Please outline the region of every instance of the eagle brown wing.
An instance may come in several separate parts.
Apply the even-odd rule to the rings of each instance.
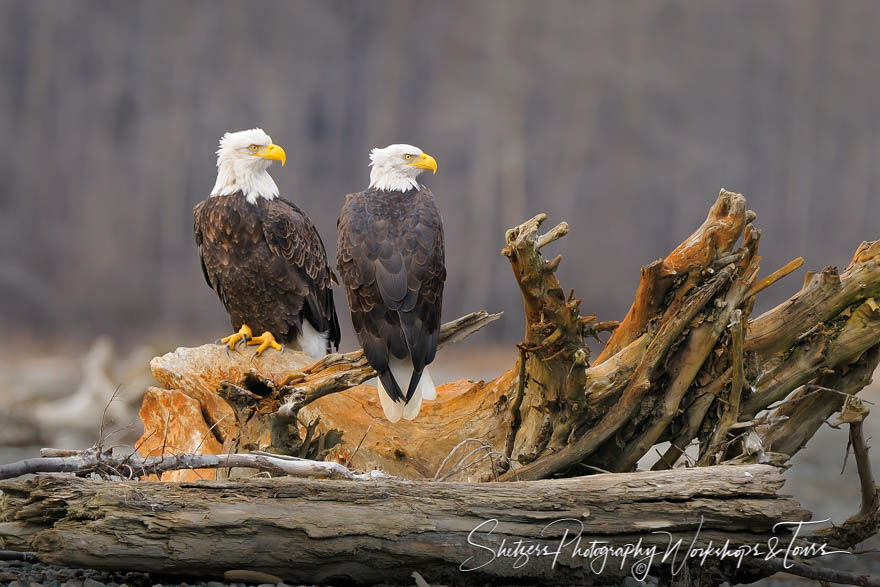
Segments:
[[[338,222],[337,266],[344,284],[350,308],[353,326],[370,365],[378,372],[384,386],[394,400],[411,398],[424,367],[434,360],[439,335],[443,288],[446,275],[442,221],[431,191],[424,187],[415,193],[371,189],[364,192],[348,195]],[[391,375],[388,366],[390,354],[400,359],[410,355],[415,373],[405,394]]]
[[[226,310],[230,312],[229,302],[221,282],[216,276],[217,271],[211,271],[206,264],[210,262],[206,258],[206,238],[216,240],[217,234],[210,234],[206,235],[206,231],[217,232],[216,227],[211,218],[211,200],[207,199],[195,205],[193,210],[194,228],[194,233],[199,255],[200,264],[204,278],[210,288],[214,290]]]
[[[340,334],[331,285],[335,278],[327,263],[326,252],[321,238],[310,219],[292,203],[282,199],[267,200],[260,197],[256,203],[250,203],[239,193],[234,195],[206,199],[194,207],[194,230],[204,276],[210,287],[215,290],[228,313],[235,329],[246,323],[260,331],[269,330],[280,342],[292,342],[302,330],[302,319],[307,319],[317,332],[329,332],[328,340],[338,349]]]
[[[204,235],[201,228],[202,224],[203,210],[207,200],[198,203],[193,209],[194,230],[195,240],[198,248],[200,264],[203,274],[205,280],[212,289],[216,288],[210,277],[205,262],[203,251]]]
[[[270,250],[276,255],[284,259],[295,273],[295,277],[289,273],[280,277],[289,281],[305,282],[307,289],[302,309],[303,314],[318,332],[329,332],[329,340],[336,350],[340,340],[340,330],[333,297],[332,284],[336,279],[328,265],[325,247],[319,233],[309,218],[294,204],[282,198],[277,198],[268,202],[266,216],[263,222],[263,232]]]

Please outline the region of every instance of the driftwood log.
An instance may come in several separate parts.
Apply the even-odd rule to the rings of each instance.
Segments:
[[[565,222],[541,234],[542,214],[506,232],[504,250],[523,298],[526,327],[515,365],[489,382],[460,381],[439,386],[437,400],[425,403],[416,421],[391,424],[384,420],[375,387],[363,384],[374,375],[360,352],[329,356],[315,364],[300,352],[266,353],[208,345],[159,356],[150,364],[159,386],[147,390],[141,412],[146,429],[123,476],[187,482],[177,485],[48,478],[4,483],[0,512],[0,546],[36,551],[48,560],[101,567],[96,554],[72,545],[99,544],[105,566],[133,568],[142,553],[150,569],[191,574],[213,556],[225,567],[268,571],[293,580],[315,582],[350,577],[360,581],[403,580],[399,563],[434,580],[474,583],[543,577],[583,583],[618,581],[628,569],[596,575],[576,564],[546,568],[547,557],[536,557],[526,571],[505,559],[467,575],[457,568],[470,553],[467,535],[483,518],[500,520],[491,540],[541,539],[540,530],[557,518],[573,518],[586,525],[585,535],[601,535],[614,544],[657,540],[654,530],[692,537],[699,511],[705,522],[699,535],[740,545],[767,539],[775,523],[805,520],[809,514],[777,491],[782,479],[771,465],[785,465],[835,412],[844,413],[862,482],[862,509],[847,524],[824,536],[830,544],[846,549],[877,532],[880,504],[861,434],[862,406],[854,396],[869,383],[880,357],[880,240],[859,245],[848,267],[807,273],[800,291],[762,316],[752,317],[755,296],[804,264],[800,258],[761,278],[755,217],[742,195],[722,190],[703,224],[668,256],[643,268],[633,305],[620,324],[580,314],[580,300],[555,277],[562,256],[545,259],[542,250],[569,232]],[[685,579],[659,564],[659,578],[693,584],[752,580],[780,569],[779,559],[735,567],[720,563],[685,568]],[[442,341],[452,344],[499,317],[481,311],[444,325]],[[307,471],[344,477],[348,481],[224,479],[253,476],[253,466],[273,475]],[[803,563],[816,552],[798,558],[805,576],[870,584],[875,580],[830,573]],[[585,339],[611,332],[605,347],[593,361]],[[111,458],[96,447],[97,464],[76,471],[106,473]],[[320,462],[273,468],[271,459],[285,457]],[[178,453],[222,456],[199,460]],[[374,469],[397,478],[377,480]],[[282,536],[289,549],[273,547]]]
[[[784,481],[778,469],[767,464],[585,477],[551,481],[479,484],[377,480],[366,482],[278,478],[185,483],[106,482],[64,476],[0,482],[4,502],[0,539],[7,549],[36,550],[42,560],[95,568],[119,568],[202,578],[217,577],[230,570],[252,570],[272,574],[291,583],[345,584],[386,582],[412,584],[410,576],[414,570],[432,583],[481,584],[490,581],[569,583],[616,582],[632,574],[671,575],[673,559],[680,568],[676,575],[696,577],[708,584],[717,584],[734,569],[728,559],[723,566],[713,555],[704,565],[684,562],[692,540],[704,548],[708,542],[766,546],[774,535],[787,545],[788,530],[772,529],[779,520],[802,521],[810,516],[796,502],[777,493]],[[643,551],[623,555],[624,545],[640,541]],[[652,546],[658,551],[648,569],[641,565]],[[683,542],[676,556],[662,557],[680,538]],[[513,553],[517,541],[532,554]],[[622,550],[601,554],[608,544]]]

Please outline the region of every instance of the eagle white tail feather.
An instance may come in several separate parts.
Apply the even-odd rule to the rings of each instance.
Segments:
[[[403,414],[403,410],[404,406],[403,402],[397,402],[393,401],[383,387],[381,380],[377,379],[378,393],[381,405],[386,418],[389,422],[394,423],[400,420]]]
[[[393,402],[384,388],[380,380],[377,380],[379,397],[385,416],[393,424],[403,418],[410,420],[414,420],[420,411],[422,400],[432,400],[436,398],[436,392],[433,381],[427,368],[425,368],[412,398],[406,405],[403,401]],[[414,370],[410,358],[398,359],[392,356],[389,361],[389,368],[400,389],[405,393],[407,389]]]
[[[423,371],[418,385],[410,401],[405,407],[403,413],[403,419],[412,420],[419,414],[421,406],[423,400],[432,400],[436,399],[436,390],[434,384],[427,367]]]
[[[436,400],[436,391],[434,383],[430,375],[428,367],[426,367],[423,372],[419,385],[419,387],[421,394],[423,400]]]
[[[403,413],[403,418],[407,420],[412,420],[416,418],[420,410],[422,402],[422,393],[420,387],[417,387],[413,394],[413,395],[409,402],[404,406]]]
[[[302,324],[302,331],[297,337],[296,341],[299,348],[316,360],[323,358],[327,353],[329,335],[329,331],[319,332],[312,327],[308,320],[303,319]]]

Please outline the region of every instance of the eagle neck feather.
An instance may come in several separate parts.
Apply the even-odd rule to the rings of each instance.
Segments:
[[[258,198],[272,200],[279,196],[279,189],[265,167],[242,164],[236,164],[236,162],[226,161],[219,165],[216,183],[210,196],[222,196],[235,194],[240,191],[249,203],[255,204]]]
[[[371,170],[370,184],[369,187],[385,191],[396,191],[405,192],[413,189],[420,190],[421,186],[415,178],[407,177],[387,172],[382,167],[374,166]]]

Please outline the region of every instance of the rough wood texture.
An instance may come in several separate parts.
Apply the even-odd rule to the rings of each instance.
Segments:
[[[0,544],[5,548],[34,551],[45,561],[85,567],[142,570],[200,577],[217,576],[232,568],[272,573],[291,583],[409,582],[413,569],[432,583],[478,584],[501,579],[585,584],[625,576],[631,572],[632,556],[621,571],[620,558],[610,557],[601,578],[589,571],[590,558],[572,556],[574,533],[583,525],[581,549],[596,538],[619,544],[643,539],[643,546],[657,545],[664,553],[669,537],[649,532],[662,529],[689,541],[702,523],[697,544],[729,537],[733,543],[766,543],[777,520],[805,521],[810,515],[789,498],[777,494],[784,481],[776,468],[762,465],[705,468],[671,472],[605,475],[521,484],[419,483],[385,480],[363,482],[295,479],[262,479],[185,483],[111,482],[52,476],[0,483]],[[468,543],[468,535],[481,524],[471,541],[495,549],[505,539],[509,548],[521,538],[555,551],[563,539],[569,541],[552,569],[550,556],[531,557],[530,563],[513,569],[514,558],[499,558],[474,572],[462,572],[459,565],[478,566],[490,559],[488,551]],[[718,569],[709,563],[700,571],[710,583],[719,580]],[[663,566],[657,558],[652,574],[669,573],[669,561]]]
[[[380,469],[392,475],[412,479],[433,479],[443,461],[459,443],[468,438],[478,439],[489,446],[503,447],[509,420],[509,412],[503,409],[507,402],[505,395],[511,387],[512,374],[506,373],[491,382],[460,381],[437,387],[437,400],[423,403],[422,410],[417,421],[401,421],[392,425],[385,419],[374,386],[362,386],[321,399],[302,410],[301,416],[309,422],[320,417],[320,428],[344,430],[343,442],[328,453],[328,458],[351,464],[361,470]],[[471,467],[453,478],[465,481],[480,481],[493,478],[492,462],[488,459],[479,466]],[[493,457],[497,474],[505,470],[504,455],[499,452]],[[477,443],[460,449],[452,464],[476,447]],[[482,451],[469,461],[484,457],[487,451]],[[363,442],[352,459],[353,452],[362,438]],[[351,417],[354,413],[365,417]]]
[[[504,450],[514,464],[531,462],[544,453],[564,450],[576,429],[581,424],[585,398],[586,374],[590,353],[584,338],[602,330],[616,328],[616,323],[596,323],[596,316],[580,316],[579,308],[582,300],[576,299],[572,290],[567,297],[555,274],[561,260],[561,255],[545,262],[540,250],[568,233],[568,225],[563,222],[544,234],[539,234],[539,229],[546,218],[546,214],[540,214],[506,233],[506,247],[501,251],[509,260],[523,299],[526,327],[518,361],[514,369],[517,373],[517,388],[511,391],[512,428]]]
[[[145,391],[140,413],[145,430],[152,431],[143,435],[138,446],[139,453],[145,457],[159,456],[180,453],[219,454],[223,452],[222,447],[210,426],[206,423],[199,401],[177,390],[167,390],[151,387]],[[166,481],[194,481],[214,478],[215,472],[211,470],[195,469],[187,470],[169,471],[162,479]]]
[[[619,399],[599,420],[597,424],[571,443],[557,451],[546,455],[534,462],[509,472],[504,479],[537,479],[549,477],[554,473],[572,467],[595,451],[634,416],[642,400],[652,389],[653,385],[660,373],[661,362],[674,342],[703,306],[707,304],[722,287],[728,284],[732,271],[723,271],[702,287],[685,303],[671,307],[670,319],[664,323],[649,345]]]
[[[207,424],[225,453],[261,450],[317,459],[331,459],[362,470],[379,469],[406,479],[528,480],[600,470],[630,471],[662,441],[674,442],[653,469],[674,468],[691,442],[699,444],[698,464],[750,460],[783,459],[803,446],[821,422],[842,405],[834,393],[818,393],[782,406],[775,405],[807,384],[835,388],[852,395],[867,384],[880,339],[880,308],[873,297],[880,289],[880,242],[862,244],[842,274],[830,267],[807,278],[801,291],[757,319],[750,316],[755,296],[802,265],[800,258],[759,279],[759,231],[742,195],[722,190],[703,224],[664,259],[645,267],[631,310],[620,325],[580,314],[580,300],[565,291],[556,275],[562,256],[546,260],[542,253],[570,230],[564,221],[545,233],[539,231],[547,216],[540,214],[507,232],[504,250],[523,300],[525,331],[516,365],[490,382],[459,381],[439,388],[437,401],[427,402],[417,421],[391,425],[383,418],[374,387],[362,383],[374,375],[359,352],[332,356],[310,366],[303,358],[267,353],[258,361],[248,351],[228,353],[219,346],[197,351],[182,349],[153,362],[154,374],[166,390],[177,390],[200,401]],[[498,317],[477,313],[445,326],[462,337]],[[614,332],[593,365],[585,338],[606,330]]]
[[[757,431],[766,450],[792,456],[802,449],[813,435],[831,416],[842,408],[847,395],[853,395],[870,383],[872,375],[880,362],[880,346],[874,346],[855,363],[836,368],[831,372],[818,377],[813,384],[808,385],[794,393],[782,404],[759,423]]]
[[[738,240],[747,221],[745,198],[738,194],[722,190],[705,221],[697,230],[666,257],[643,268],[641,278],[633,305],[596,360],[597,364],[613,356],[643,332],[648,322],[662,311],[664,298],[679,274],[687,273],[691,266],[706,267],[716,260],[729,254]]]
[[[303,353],[287,349],[282,353],[266,353],[256,358],[252,349],[242,347],[230,352],[220,345],[206,345],[193,349],[180,348],[151,362],[155,377],[166,389],[151,388],[140,413],[146,429],[138,444],[143,455],[172,454],[196,449],[195,437],[205,438],[204,430],[211,430],[208,441],[200,444],[198,452],[210,454],[263,450],[313,459],[331,458],[367,470],[379,468],[391,474],[431,479],[441,461],[468,432],[484,437],[493,422],[473,416],[454,430],[448,427],[450,410],[471,414],[494,414],[491,403],[497,400],[483,382],[462,381],[438,387],[438,401],[425,403],[417,425],[407,422],[392,426],[383,418],[375,387],[358,385],[376,375],[359,352],[329,355],[316,363]],[[502,315],[476,312],[444,324],[440,334],[440,348],[459,341],[498,319]],[[190,410],[169,411],[158,407],[181,401],[180,395],[197,400],[203,407],[202,413]],[[224,470],[171,473],[187,479],[224,477]],[[404,451],[402,439],[412,429],[419,431]],[[432,421],[444,424],[433,428],[433,436],[425,433]],[[322,401],[322,397],[333,393],[332,401]]]
[[[839,274],[836,268],[830,267],[808,277],[801,292],[748,324],[746,350],[768,354],[786,350],[797,340],[798,336],[818,324],[831,319],[855,302],[876,296],[880,293],[880,265],[877,260],[880,249],[880,241],[861,243],[845,271]]]
[[[230,352],[224,345],[214,344],[193,348],[181,347],[170,353],[154,358],[150,363],[151,370],[160,387],[167,390],[178,390],[199,402],[209,427],[214,426],[220,443],[224,443],[237,435],[237,422],[230,406],[217,393],[222,381],[243,382],[248,378],[268,378],[280,373],[286,373],[307,367],[314,362],[307,354],[289,348],[282,352],[265,353],[259,357],[255,357],[255,347],[240,346]]]

